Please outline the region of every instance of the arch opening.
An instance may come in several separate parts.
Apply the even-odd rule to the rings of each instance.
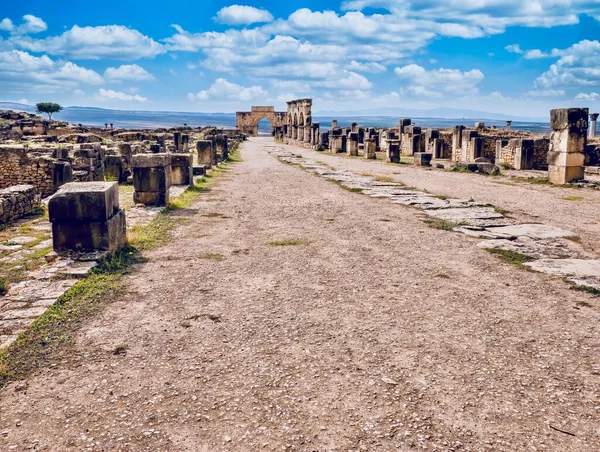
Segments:
[[[268,136],[272,136],[273,134],[273,129],[272,124],[270,120],[266,118],[263,118],[258,121],[257,125],[257,129],[258,135],[263,137]]]

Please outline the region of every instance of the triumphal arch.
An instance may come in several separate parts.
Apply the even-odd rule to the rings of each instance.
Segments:
[[[239,131],[250,136],[258,136],[258,123],[263,119],[267,119],[271,125],[271,134],[274,134],[276,129],[282,129],[286,124],[287,112],[276,112],[273,106],[252,106],[250,112],[236,112],[236,126]]]

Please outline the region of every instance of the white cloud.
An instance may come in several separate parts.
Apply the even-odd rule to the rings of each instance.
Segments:
[[[592,101],[596,101],[600,100],[600,94],[595,92],[588,93],[590,94],[582,93],[578,94],[575,98],[577,100]]]
[[[112,90],[107,90],[102,88],[97,92],[97,97],[101,100],[115,100],[129,102],[133,102],[131,101],[137,102],[144,103],[148,101],[148,99],[139,95],[132,95]]]
[[[363,63],[353,60],[345,68],[352,71],[360,72],[377,73],[384,72],[388,69],[384,65],[376,62],[367,62]]]
[[[508,26],[549,27],[579,23],[579,15],[586,14],[600,20],[600,3],[596,1],[582,0],[514,0],[509,2],[501,0],[412,0],[408,2],[404,0],[348,0],[342,3],[342,10],[353,11],[360,11],[368,7],[383,8],[406,20],[432,21],[437,22],[442,27],[441,34],[445,34],[453,28],[467,34],[482,36],[486,35],[503,33]]]
[[[8,51],[0,52],[0,80],[4,79],[23,84],[29,84],[34,83],[46,85],[63,86],[69,86],[80,83],[96,85],[103,83],[103,78],[93,70],[87,69],[69,61],[59,63],[55,62],[46,55],[38,57],[22,51],[14,50]]]
[[[39,33],[47,30],[47,24],[41,19],[35,16],[29,14],[23,15],[23,23],[17,27],[10,18],[5,18],[0,21],[0,31],[7,31],[14,35],[22,35]]]
[[[506,46],[505,49],[506,50],[511,53],[522,54],[524,53],[519,44],[512,44]]]
[[[18,40],[13,43],[26,50],[37,52],[43,52],[53,55],[64,55],[79,59],[137,59],[153,57],[165,52],[163,46],[137,30],[118,25],[93,26],[80,27],[76,25],[69,30],[60,35],[39,40],[24,38]]]
[[[255,99],[263,99],[269,94],[260,86],[256,86],[244,87],[230,82],[223,78],[218,78],[208,90],[203,90],[195,94],[190,92],[188,95],[188,99],[192,101],[203,101],[211,99],[230,101],[249,101]]]
[[[424,67],[414,64],[395,68],[395,73],[401,80],[405,82],[405,91],[417,96],[434,97],[442,97],[443,93],[457,95],[474,94],[478,93],[477,85],[485,78],[483,73],[478,69],[463,72],[459,70],[442,68],[435,70],[427,71]]]
[[[140,66],[136,64],[130,65],[122,65],[117,68],[114,67],[110,67],[105,70],[104,76],[107,80],[120,81],[124,80],[137,81],[148,81],[155,80],[154,76],[148,72]]]
[[[10,18],[5,18],[0,21],[0,31],[10,31],[14,29],[14,25]]]
[[[557,90],[551,89],[547,89],[543,90],[535,90],[529,91],[526,93],[528,96],[539,97],[561,97],[565,95],[565,91],[561,89]]]
[[[250,6],[239,5],[235,4],[230,6],[225,7],[218,11],[216,16],[215,21],[225,24],[234,25],[248,25],[256,23],[264,23],[271,22],[275,19],[270,12],[266,10],[257,8]]]
[[[525,52],[524,57],[527,59],[536,59],[547,58],[551,56],[551,54],[546,53],[542,51],[539,49],[533,49]]]
[[[562,89],[571,87],[592,86],[596,86],[600,85],[600,41],[583,40],[566,49],[560,50],[554,49],[551,55],[560,56],[559,60],[554,64],[552,64],[548,70],[535,80],[536,87],[545,88],[553,88],[558,87]]]

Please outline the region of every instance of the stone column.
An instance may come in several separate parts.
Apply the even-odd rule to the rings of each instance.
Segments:
[[[373,138],[365,138],[364,143],[364,157],[367,159],[375,159],[376,157],[376,140]]]
[[[171,154],[161,153],[163,154],[137,154],[133,156],[132,163],[134,190],[134,202],[146,205],[150,205],[163,206],[168,204],[169,198],[169,190],[171,183]]]
[[[590,115],[590,120],[591,118],[590,124],[589,137],[591,138],[595,138],[596,136],[596,126],[599,115],[598,113],[594,113]]]
[[[334,129],[338,127],[338,121],[336,120],[332,120],[332,129]]]
[[[211,167],[213,162],[212,155],[212,142],[209,140],[201,140],[196,143],[197,154],[198,154],[197,160],[199,165],[206,165],[207,167]]]
[[[114,182],[76,182],[63,185],[59,190],[49,201],[48,207],[49,219],[52,224],[53,246],[56,252],[87,252],[100,251],[113,253],[126,243],[126,221],[125,212],[119,208],[118,183]]]
[[[186,153],[181,153],[171,155],[171,181],[172,185],[193,185],[193,158],[192,154]]]
[[[521,139],[519,144],[516,148],[515,153],[514,168],[517,170],[526,170],[533,169],[534,147],[534,141],[527,139]]]
[[[506,131],[511,131],[512,120],[511,122],[511,120],[507,120],[506,123]]]
[[[347,142],[347,151],[348,155],[353,156],[358,156],[358,133],[356,132],[352,132],[348,135]]]
[[[585,108],[572,108],[568,109],[555,109],[550,111],[550,125],[553,130],[550,142],[550,150],[548,154],[548,180],[554,184],[563,184],[582,179],[584,175],[585,148],[587,141],[587,134],[589,110]]]

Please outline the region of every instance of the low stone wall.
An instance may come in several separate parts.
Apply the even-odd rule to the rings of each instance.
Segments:
[[[0,224],[4,224],[18,219],[31,212],[36,208],[40,206],[40,196],[36,193],[35,188],[31,185],[18,185],[0,190]]]
[[[0,149],[0,189],[7,188],[16,185],[29,184],[34,186],[35,191],[43,197],[49,196],[54,192],[53,187],[53,160],[50,156],[31,154],[27,148],[16,148],[4,147]]]

